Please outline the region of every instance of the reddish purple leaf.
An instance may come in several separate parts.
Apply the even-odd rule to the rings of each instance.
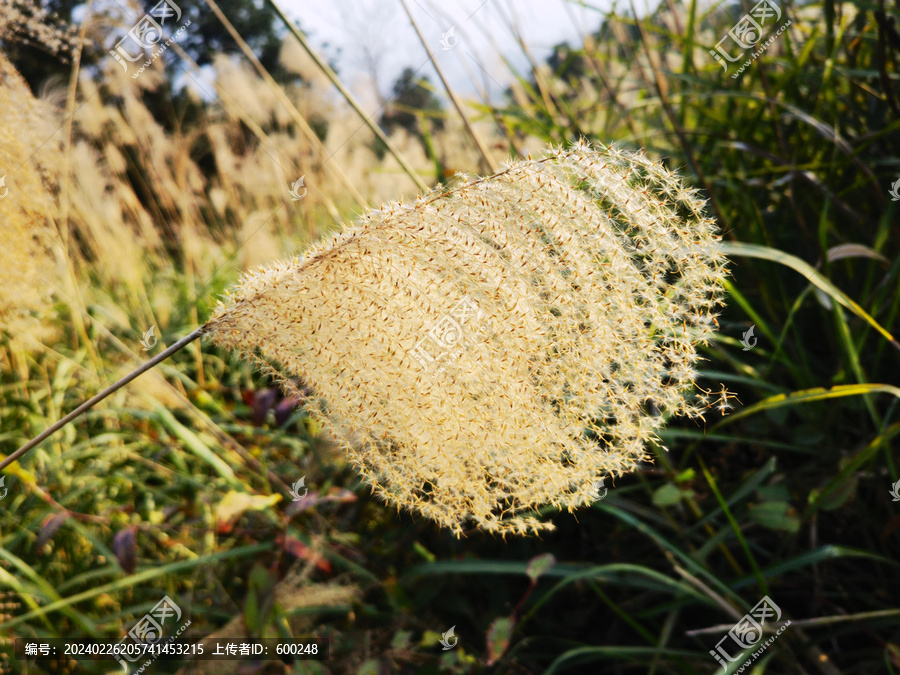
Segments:
[[[263,425],[266,419],[268,411],[274,406],[279,394],[275,389],[265,388],[255,392],[255,396],[253,401],[252,418],[255,425],[259,426]]]
[[[136,567],[136,526],[129,526],[119,531],[114,537],[112,547],[120,565],[126,573],[133,574]]]
[[[62,512],[46,517],[43,522],[34,543],[34,551],[39,554],[44,553],[45,546],[68,518],[69,516],[67,512]]]

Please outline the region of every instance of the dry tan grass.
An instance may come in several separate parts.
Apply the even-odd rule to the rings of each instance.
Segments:
[[[35,99],[26,84],[0,51],[0,109],[3,119],[0,125],[0,178],[4,184],[0,189],[0,239],[3,249],[3,263],[0,267],[0,328],[14,338],[27,336],[41,339],[49,334],[44,324],[52,290],[58,277],[57,262],[52,246],[52,221],[56,214],[56,206],[50,190],[53,183],[52,160],[58,153],[58,144],[51,138],[55,125],[52,111]]]
[[[645,447],[669,415],[703,413],[690,397],[698,357],[694,345],[711,337],[725,269],[713,221],[704,215],[704,203],[671,172],[642,155],[581,144],[538,160],[520,161],[498,175],[470,183],[451,193],[433,192],[411,204],[392,204],[366,214],[359,224],[297,258],[249,273],[212,322],[218,344],[279,363],[317,390],[314,412],[327,421],[375,492],[399,508],[407,507],[460,534],[467,520],[488,531],[525,533],[553,527],[531,515],[535,508],[548,504],[571,510],[597,499],[597,479],[633,470],[646,456]]]
[[[28,44],[64,57],[70,52],[76,40],[74,27],[67,26],[33,0],[4,0],[0,12],[0,40]]]

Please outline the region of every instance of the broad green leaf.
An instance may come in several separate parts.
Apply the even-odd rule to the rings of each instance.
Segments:
[[[790,514],[790,504],[786,502],[774,501],[751,506],[749,509],[749,517],[755,522],[770,529],[785,531],[792,533],[796,533],[800,527],[800,521],[798,516]]]
[[[671,483],[666,483],[655,491],[652,498],[653,504],[658,507],[672,506],[682,500],[682,492],[678,487]]]

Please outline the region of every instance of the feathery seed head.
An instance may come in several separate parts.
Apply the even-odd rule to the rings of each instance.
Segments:
[[[704,215],[704,202],[664,167],[641,154],[581,143],[568,149],[550,150],[544,157],[512,163],[503,171],[447,193],[438,188],[412,204],[391,204],[365,214],[358,224],[297,258],[248,273],[211,322],[211,331],[220,346],[242,350],[263,363],[274,360],[315,389],[312,412],[328,423],[376,494],[399,507],[409,508],[460,534],[467,520],[491,532],[524,534],[553,527],[529,514],[546,503],[570,510],[591,503],[597,480],[631,471],[646,457],[645,445],[671,414],[700,414],[690,401],[697,345],[715,332],[709,308],[720,303],[726,268],[713,221]]]

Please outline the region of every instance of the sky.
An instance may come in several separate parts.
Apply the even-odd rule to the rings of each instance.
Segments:
[[[609,1],[569,2],[561,0],[405,0],[430,50],[454,91],[465,97],[482,97],[485,93],[496,101],[514,78],[509,65],[526,74],[529,68],[528,61],[510,27],[517,27],[534,60],[543,64],[554,45],[565,41],[579,46],[584,35],[597,29],[601,19],[599,8],[611,7]],[[389,97],[394,81],[407,65],[441,88],[439,80],[400,0],[281,0],[280,4],[290,19],[296,20],[315,46],[339,69],[341,77],[354,93],[369,104],[377,103],[373,78],[382,97]]]

